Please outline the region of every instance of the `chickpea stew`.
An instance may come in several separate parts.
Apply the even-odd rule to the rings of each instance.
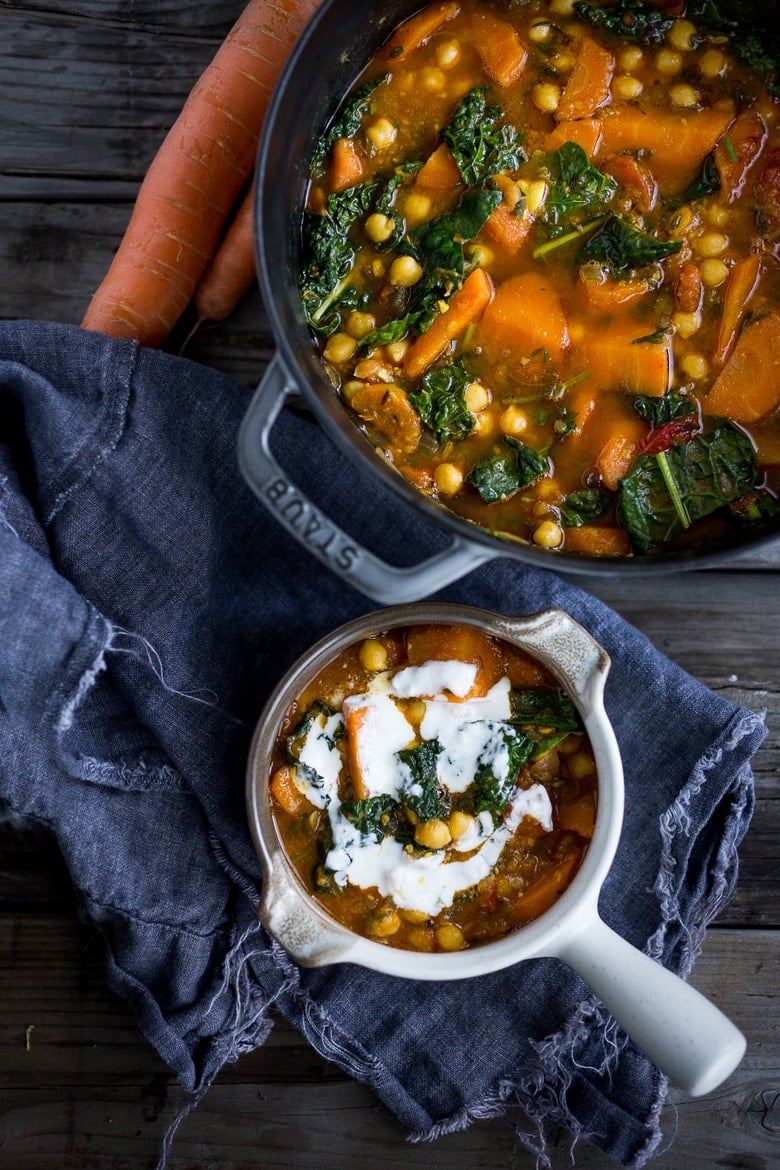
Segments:
[[[378,632],[341,652],[306,688],[289,711],[275,746],[269,783],[273,821],[286,853],[305,888],[331,917],[362,936],[403,950],[451,952],[493,941],[544,913],[573,881],[594,831],[597,796],[596,763],[578,712],[545,667],[518,648],[469,625],[424,624]]]
[[[355,420],[385,459],[416,488],[500,537],[582,555],[619,558],[710,544],[777,517],[780,486],[780,129],[774,63],[761,57],[761,38],[743,41],[715,4],[626,0],[598,5],[567,0],[462,0],[432,4],[398,27],[355,84],[316,151],[303,227],[302,302],[329,378]]]

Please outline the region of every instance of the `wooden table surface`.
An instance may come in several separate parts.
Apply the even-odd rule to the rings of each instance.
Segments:
[[[124,230],[140,178],[192,85],[241,8],[243,0],[0,0],[0,315],[77,323]],[[770,733],[754,761],[757,796],[755,819],[743,846],[740,881],[734,899],[709,933],[691,981],[728,1013],[748,1037],[748,1053],[738,1070],[718,1091],[693,1102],[673,1093],[663,1128],[674,1144],[654,1162],[659,1170],[697,1170],[709,1166],[767,1170],[780,1164],[780,1074],[778,1020],[780,912],[780,577],[779,549],[725,570],[681,574],[664,582],[579,578],[577,582],[612,605],[685,669],[738,704],[765,711]],[[185,1097],[158,1056],[140,1037],[129,1008],[104,986],[102,944],[94,932],[78,924],[66,872],[55,850],[47,841],[25,840],[0,832],[0,1165],[7,1170],[152,1170],[164,1131]],[[413,1145],[371,1093],[317,1056],[291,1027],[279,1021],[265,1046],[226,1069],[176,1135],[169,1163],[172,1170],[190,1167],[363,1170],[366,1165],[532,1170],[536,1163],[505,1122],[484,1122],[432,1144]],[[248,384],[257,382],[274,346],[258,293],[252,292],[228,323],[198,332],[185,353]],[[606,1170],[612,1163],[592,1147],[578,1145],[573,1165]],[[555,1167],[571,1166],[565,1135],[552,1134]]]

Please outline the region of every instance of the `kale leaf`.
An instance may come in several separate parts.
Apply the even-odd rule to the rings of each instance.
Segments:
[[[465,392],[472,379],[460,361],[450,365],[431,368],[423,375],[419,389],[409,392],[410,400],[420,415],[423,423],[434,435],[441,446],[449,439],[465,437],[474,429],[475,421],[465,402]]]
[[[614,275],[627,274],[633,270],[658,261],[681,250],[682,239],[662,241],[648,233],[638,230],[616,215],[611,213],[599,230],[587,240],[580,250],[578,256],[578,263],[596,262],[605,265]]]
[[[721,181],[715,158],[715,154],[712,150],[705,158],[700,174],[689,186],[673,199],[672,203],[677,208],[719,191],[721,187]]]
[[[441,745],[437,739],[422,742],[416,747],[403,750],[397,753],[399,760],[408,767],[409,773],[402,786],[401,795],[404,804],[423,821],[447,816],[449,809],[437,777],[437,762],[442,750]]]
[[[341,812],[359,831],[363,839],[373,837],[376,842],[381,842],[385,836],[394,832],[397,822],[397,804],[391,795],[379,795],[356,801],[344,801],[341,805]]]
[[[492,212],[502,201],[502,194],[497,190],[482,189],[467,192],[453,209],[434,219],[413,234],[412,241],[416,247],[424,265],[424,278],[414,288],[427,296],[438,291],[440,296],[448,296],[462,281],[466,270],[464,243],[474,239]]]
[[[532,755],[533,747],[531,740],[509,724],[504,724],[497,733],[503,738],[508,754],[508,764],[506,775],[501,778],[496,777],[491,763],[481,763],[476,772],[473,791],[474,807],[475,813],[489,811],[496,821],[504,811],[515,787],[519,771]]]
[[[363,219],[371,208],[381,184],[377,181],[370,181],[330,195],[327,201],[325,214],[306,212],[303,221],[303,237],[305,260],[301,282],[301,294],[307,321],[314,330],[326,335],[338,328],[340,321],[338,303],[355,307],[357,291],[349,285],[348,279],[355,261],[356,248],[350,237],[350,231],[359,220]]]
[[[558,692],[546,692],[538,690],[512,690],[510,694],[511,725],[528,741],[528,759],[536,758],[550,750],[572,733],[582,732],[583,726],[575,706],[568,697]]]
[[[472,467],[466,476],[466,481],[477,490],[484,502],[493,503],[507,498],[549,471],[548,457],[536,451],[519,440],[506,436],[501,440],[506,450],[481,460]]]
[[[479,87],[471,90],[460,103],[451,121],[442,132],[442,138],[452,152],[464,183],[471,187],[481,187],[493,175],[501,171],[516,169],[526,158],[521,143],[522,137],[514,126],[502,123],[503,113],[500,107],[488,103],[486,87]]]
[[[588,218],[603,212],[618,190],[617,183],[590,163],[586,153],[579,144],[569,141],[553,152],[547,155],[545,167],[550,179],[549,191],[544,205],[543,220],[551,229],[550,233],[553,237],[567,227],[582,223]]]
[[[761,78],[771,95],[780,98],[780,38],[776,21],[777,15],[776,4],[770,0],[691,0],[688,6],[688,18],[710,29],[724,33],[728,36],[730,50]]]
[[[308,708],[295,728],[286,740],[286,750],[287,762],[300,770],[313,789],[322,788],[324,784],[323,778],[309,765],[302,763],[300,759],[306,740],[316,720],[321,717],[325,720],[329,719],[333,714],[330,708],[320,700],[316,701]],[[320,732],[321,736],[325,739],[329,747],[333,747],[340,736],[338,733],[331,738]]]
[[[609,509],[611,502],[611,494],[601,489],[583,489],[569,494],[564,498],[560,510],[561,522],[564,527],[579,527],[599,519]]]
[[[607,6],[592,5],[579,0],[574,5],[575,14],[582,20],[597,28],[646,45],[661,44],[675,19],[666,15],[662,11],[639,0],[620,0]]]
[[[697,435],[688,442],[655,455],[640,455],[630,473],[621,481],[618,506],[618,520],[627,531],[636,550],[643,553],[663,544],[692,523],[747,494],[755,487],[758,475],[756,457],[751,441],[743,431],[729,422],[724,422],[705,435]]]
[[[385,75],[367,82],[355,90],[346,101],[337,119],[320,139],[312,159],[312,166],[315,167],[327,157],[338,138],[353,138],[360,130],[363,118],[369,109],[370,99],[376,89],[386,81],[389,75]]]
[[[697,413],[697,406],[695,402],[685,395],[671,391],[660,397],[639,395],[634,397],[633,406],[636,413],[645,421],[653,427],[661,427],[676,419]]]

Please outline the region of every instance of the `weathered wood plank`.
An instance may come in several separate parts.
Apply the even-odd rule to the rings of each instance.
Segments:
[[[189,0],[87,0],[27,0],[23,3],[3,0],[2,7],[11,10],[18,9],[23,13],[36,12],[51,20],[63,17],[85,17],[92,23],[116,23],[122,26],[130,25],[153,28],[158,31],[169,30],[199,38],[222,38],[245,5],[246,0]]]
[[[4,1006],[0,1043],[0,1105],[4,1119],[4,1164],[15,1170],[48,1170],[52,1166],[146,1170],[153,1165],[164,1129],[184,1097],[157,1056],[137,1034],[129,1009],[104,986],[102,948],[85,930],[65,918],[0,918],[0,996]],[[409,1145],[396,1122],[365,1088],[353,1082],[310,1050],[294,1030],[279,1020],[267,1044],[225,1069],[196,1111],[184,1121],[175,1139],[171,1168],[204,1164],[204,1152],[218,1150],[220,1170],[243,1170],[261,1156],[264,1170],[295,1166],[321,1170],[324,1154],[342,1170],[364,1170],[369,1150],[372,1165],[468,1168],[531,1170],[536,1160],[520,1147],[506,1123],[481,1123],[433,1144]],[[778,1125],[777,1004],[775,993],[780,971],[776,933],[712,930],[695,968],[693,983],[729,1014],[748,1036],[749,1051],[741,1067],[719,1091],[698,1102],[677,1096],[679,1119],[675,1144],[653,1164],[660,1170],[699,1170],[704,1165],[771,1167]],[[612,1165],[600,1153],[580,1144],[575,1165],[605,1170]],[[557,1169],[570,1164],[562,1138],[553,1162]],[[664,1129],[672,1135],[675,1123],[669,1109]]]

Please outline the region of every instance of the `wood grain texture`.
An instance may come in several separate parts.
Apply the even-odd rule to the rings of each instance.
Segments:
[[[145,169],[198,75],[244,5],[238,0],[0,0],[0,316],[78,323],[120,240]],[[778,998],[780,809],[780,547],[747,555],[728,569],[679,575],[661,584],[657,578],[572,577],[632,622],[676,663],[735,703],[766,712],[768,737],[755,758],[756,812],[742,849],[737,893],[707,937],[691,981],[730,1014],[750,1040],[747,1058],[723,1088],[700,1101],[678,1100],[663,1120],[670,1147],[651,1164],[661,1170],[769,1170],[778,1165],[780,1054]],[[8,1170],[153,1170],[166,1127],[186,1098],[160,1059],[139,1034],[129,1008],[106,988],[102,942],[78,921],[66,871],[52,843],[0,831],[0,1166]],[[302,1170],[424,1167],[428,1170],[533,1170],[535,1162],[507,1122],[481,1122],[432,1144],[413,1145],[371,1093],[319,1057],[294,1030],[279,1020],[265,1045],[224,1070],[197,1110],[184,1120],[173,1145],[169,1170]],[[256,288],[225,324],[203,328],[187,341],[184,354],[247,385],[257,383],[273,352],[273,338]],[[585,1143],[571,1157],[566,1134],[551,1134],[554,1170],[570,1167],[606,1170],[614,1165]],[[169,346],[175,352],[187,335],[186,321]]]

